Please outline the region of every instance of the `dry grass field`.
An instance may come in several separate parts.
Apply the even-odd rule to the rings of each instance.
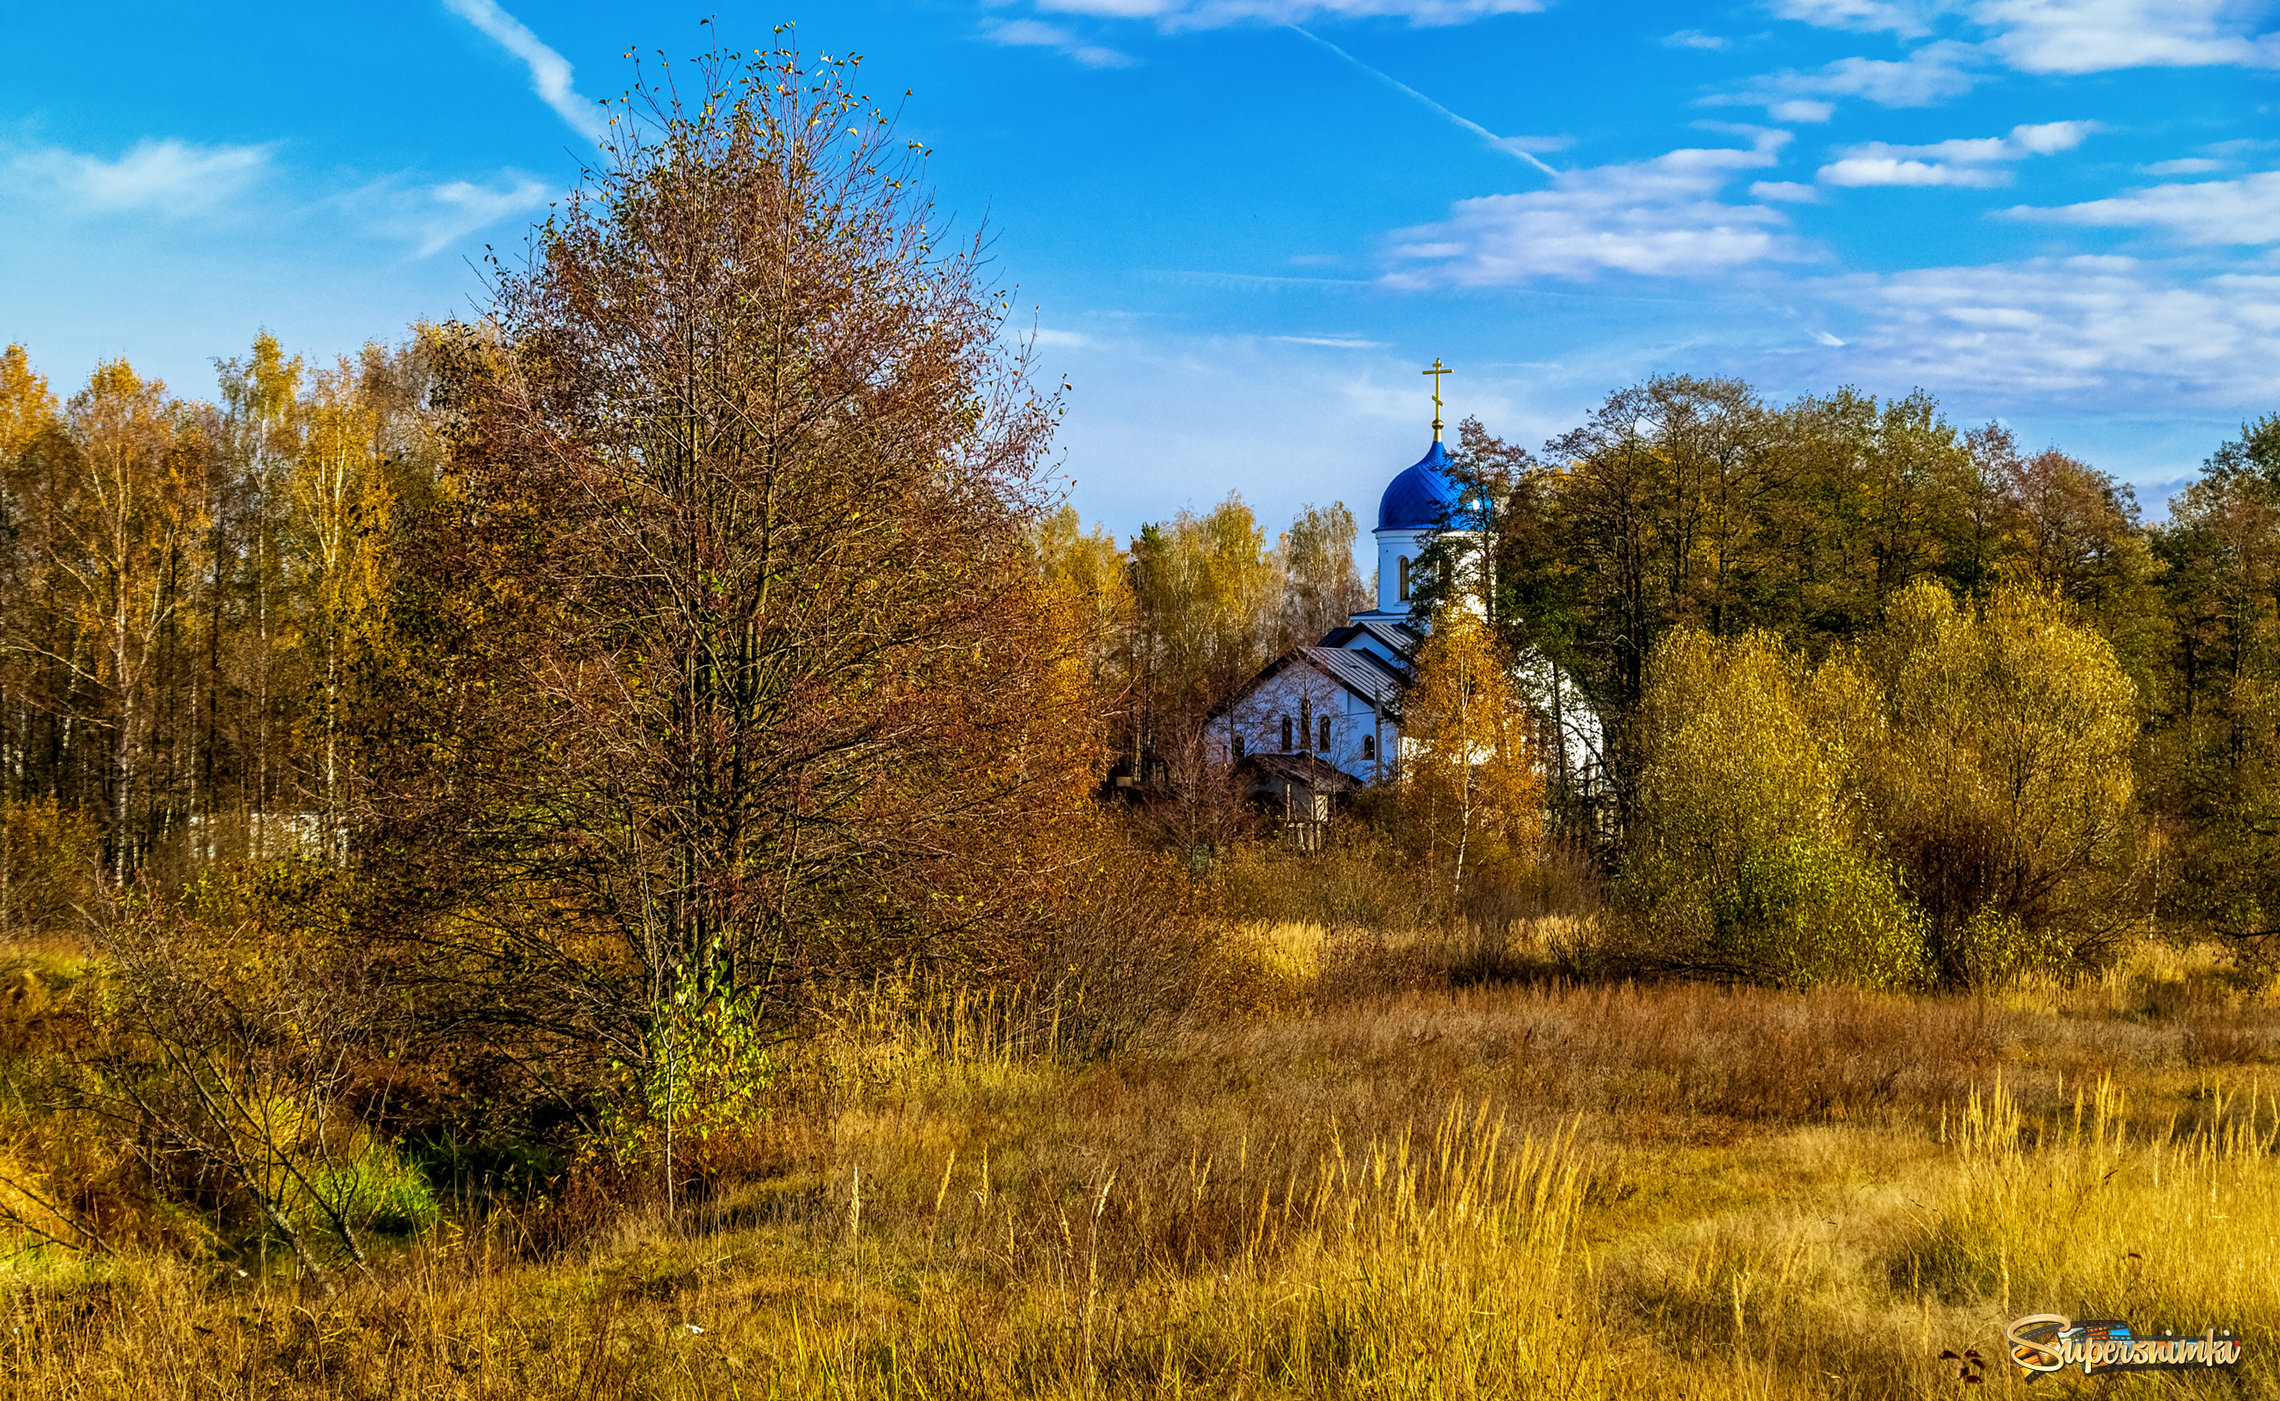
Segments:
[[[2248,1360],[2232,1372],[2038,1380],[2034,1395],[2280,1395],[2280,1019],[2264,982],[2206,959],[2150,947],[2098,981],[1980,999],[1783,993],[1686,983],[1565,985],[1551,978],[1466,985],[1437,972],[1432,949],[1376,949],[1366,962],[1413,969],[1401,991],[1372,991],[1313,930],[1255,930],[1259,963],[1289,994],[1275,1010],[1102,1060],[1055,1055],[1050,1030],[986,1001],[871,998],[783,1079],[783,1106],[720,1189],[698,1201],[603,1210],[578,1197],[431,1232],[322,1287],[154,1254],[105,1258],[27,1247],[0,1265],[0,1395],[91,1398],[332,1397],[1916,1397],[1962,1389],[1937,1355],[1977,1348],[1990,1390],[2021,1385],[1999,1360],[2004,1323],[2025,1312],[2115,1313],[2182,1333],[2229,1326],[2249,1338]]]

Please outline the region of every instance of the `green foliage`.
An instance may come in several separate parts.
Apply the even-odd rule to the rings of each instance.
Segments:
[[[1751,854],[1790,847],[1842,848],[1849,838],[1844,755],[1812,723],[1806,701],[1809,677],[1801,660],[1764,633],[1723,641],[1689,629],[1667,635],[1656,650],[1640,725],[1645,754],[1631,842],[1620,891],[1666,956],[1691,959],[1711,937],[1714,905],[1735,884]]]
[[[2138,913],[2127,889],[2138,695],[2108,642],[2073,619],[2065,603],[2040,587],[2000,586],[1976,609],[1927,581],[1895,598],[1887,627],[1861,649],[1864,670],[1882,699],[1882,733],[1863,748],[1864,787],[1877,832],[1931,921],[1933,949],[1943,979],[1976,982],[1966,931],[1989,910],[2042,938],[2063,938],[2081,957],[2094,957],[2120,935]]]
[[[368,1137],[359,1153],[340,1161],[324,1162],[308,1170],[308,1197],[327,1203],[356,1228],[372,1230],[389,1235],[410,1235],[432,1228],[442,1215],[428,1179],[384,1140]],[[310,1217],[309,1229],[320,1229],[316,1210],[294,1203],[296,1214]]]
[[[2000,585],[1976,608],[1927,580],[1897,593],[1885,628],[1812,668],[1766,633],[1725,640],[1684,629],[1658,644],[1639,718],[1643,761],[1622,891],[1661,956],[1726,965],[1776,983],[1852,980],[1887,987],[1919,981],[1926,969],[1953,985],[2005,981],[2032,967],[2062,969],[2099,954],[2137,917],[2128,882],[2137,693],[2106,640],[2072,620],[2067,605],[2041,586]]]
[[[655,1151],[671,1156],[726,1132],[750,1130],[768,1117],[768,1092],[779,1071],[761,1020],[743,998],[719,981],[679,980],[647,1027],[646,1056],[637,1064],[616,1064],[623,1092],[603,1107],[602,1140],[619,1163],[631,1163]]]
[[[2153,545],[2161,564],[2168,652],[2160,704],[2144,767],[2150,805],[2165,818],[2164,834],[2173,837],[2176,878],[2166,883],[2163,913],[2181,924],[2239,935],[2259,934],[2280,925],[2270,892],[2280,887],[2280,414],[2254,422],[2210,456],[2199,479],[2172,502],[2169,521],[2154,532]]]
[[[1902,990],[1927,983],[1930,973],[1922,915],[1908,900],[1888,870],[1846,849],[1809,842],[1789,842],[1772,848],[1753,848],[1743,856],[1733,881],[1713,899],[1711,956],[1755,981],[1786,987],[1844,984]]]
[[[2071,968],[2075,951],[2058,928],[2045,925],[2031,927],[2019,917],[1990,904],[1977,910],[1950,936],[1943,954],[1961,971],[1961,980],[1975,987],[2000,988],[2014,983],[2023,976],[2037,974],[2062,976]]]

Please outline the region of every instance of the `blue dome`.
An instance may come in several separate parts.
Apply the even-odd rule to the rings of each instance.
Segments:
[[[1424,457],[1395,477],[1382,496],[1377,529],[1428,529],[1440,526],[1459,493],[1456,484],[1444,473],[1449,460],[1443,443],[1436,439]]]

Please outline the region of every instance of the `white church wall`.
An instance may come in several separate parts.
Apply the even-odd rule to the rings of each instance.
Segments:
[[[1380,529],[1372,533],[1377,542],[1379,562],[1375,611],[1361,616],[1379,621],[1408,622],[1415,595],[1423,592],[1426,583],[1419,560],[1437,537],[1461,544],[1476,543],[1480,537],[1471,532],[1453,532],[1424,529]],[[1461,555],[1465,586],[1457,592],[1461,605],[1479,614],[1483,613],[1478,576],[1481,567],[1477,550],[1467,550]],[[1408,560],[1409,597],[1402,596],[1403,560]]]
[[[1226,763],[1237,757],[1231,742],[1239,737],[1245,754],[1314,754],[1363,782],[1377,778],[1377,753],[1391,754],[1398,741],[1398,725],[1375,714],[1368,702],[1311,665],[1295,661],[1246,694],[1223,716],[1213,721],[1209,740],[1214,761]],[[1287,750],[1283,743],[1283,720],[1290,720],[1292,742]],[[1321,725],[1325,718],[1330,721],[1330,743],[1322,744]],[[1309,728],[1305,735],[1299,734],[1302,722]]]
[[[1408,530],[1381,529],[1374,532],[1378,554],[1376,610],[1380,613],[1408,614],[1412,602],[1401,592],[1405,572],[1410,573],[1413,593],[1420,580],[1413,572],[1433,531],[1420,529]],[[1409,562],[1407,572],[1403,566],[1403,561]]]

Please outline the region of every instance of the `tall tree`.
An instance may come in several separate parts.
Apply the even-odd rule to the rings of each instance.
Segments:
[[[1132,565],[1151,748],[1191,729],[1275,654],[1282,635],[1285,568],[1280,552],[1269,547],[1265,531],[1241,496],[1233,494],[1205,515],[1184,511],[1169,522],[1146,526],[1132,545]]]
[[[290,526],[285,542],[305,621],[303,627],[312,678],[313,777],[328,850],[338,848],[344,806],[345,716],[350,671],[359,652],[375,638],[383,616],[387,581],[385,541],[396,496],[388,464],[382,455],[380,413],[365,391],[366,371],[343,356],[331,370],[319,372],[304,406],[289,486]]]
[[[2160,671],[2166,682],[2146,756],[2152,803],[2176,836],[2176,878],[2166,883],[2165,912],[2189,925],[2236,935],[2263,935],[2280,926],[2280,742],[2280,477],[2280,414],[2249,424],[2208,458],[2199,477],[2171,502],[2168,521],[2154,533],[2169,646]]]
[[[16,627],[17,645],[37,652],[56,668],[65,688],[58,699],[69,720],[103,736],[100,777],[92,795],[106,827],[108,863],[115,879],[125,879],[149,848],[165,794],[154,779],[167,677],[163,674],[205,514],[194,459],[206,449],[195,430],[183,431],[162,383],[142,379],[123,360],[103,363],[65,408],[65,443],[56,444],[42,573],[37,605]]]
[[[300,450],[301,402],[307,370],[299,356],[287,357],[275,337],[263,331],[246,357],[220,363],[223,450],[228,454],[226,520],[216,524],[221,568],[210,603],[215,642],[227,647],[208,652],[210,697],[218,698],[225,685],[234,693],[232,744],[242,758],[234,786],[249,853],[258,857],[283,854],[286,849],[276,816],[294,806],[298,764],[290,746],[296,697],[290,662],[299,648],[299,616],[291,596],[288,534],[291,529],[293,463]],[[209,713],[209,745],[221,743],[219,714]]]
[[[1325,506],[1306,506],[1282,535],[1278,547],[1284,561],[1286,584],[1283,611],[1282,646],[1311,644],[1352,615],[1371,606],[1353,557],[1358,528],[1354,515],[1341,501]]]
[[[450,337],[438,383],[453,422],[451,476],[436,508],[414,523],[399,592],[395,677],[365,712],[373,744],[368,874],[409,877],[374,914],[426,951],[418,966],[481,988],[460,1010],[610,1052],[657,1087],[721,1018],[777,1036],[797,1027],[818,985],[894,963],[1011,955],[1052,822],[1066,817],[1091,754],[1053,610],[1040,595],[1024,542],[1038,509],[1034,470],[1054,415],[999,339],[1004,301],[978,280],[977,248],[940,249],[912,149],[847,86],[852,60],[809,66],[780,50],[748,61],[715,53],[667,90],[644,84],[614,120],[601,167],[542,230],[529,268],[501,271],[494,319]]]
[[[1414,679],[1403,701],[1400,771],[1407,806],[1432,852],[1450,861],[1453,889],[1461,894],[1468,874],[1483,865],[1527,856],[1539,835],[1543,778],[1527,709],[1510,676],[1510,666],[1475,606],[1459,600],[1441,609],[1419,651]]]

